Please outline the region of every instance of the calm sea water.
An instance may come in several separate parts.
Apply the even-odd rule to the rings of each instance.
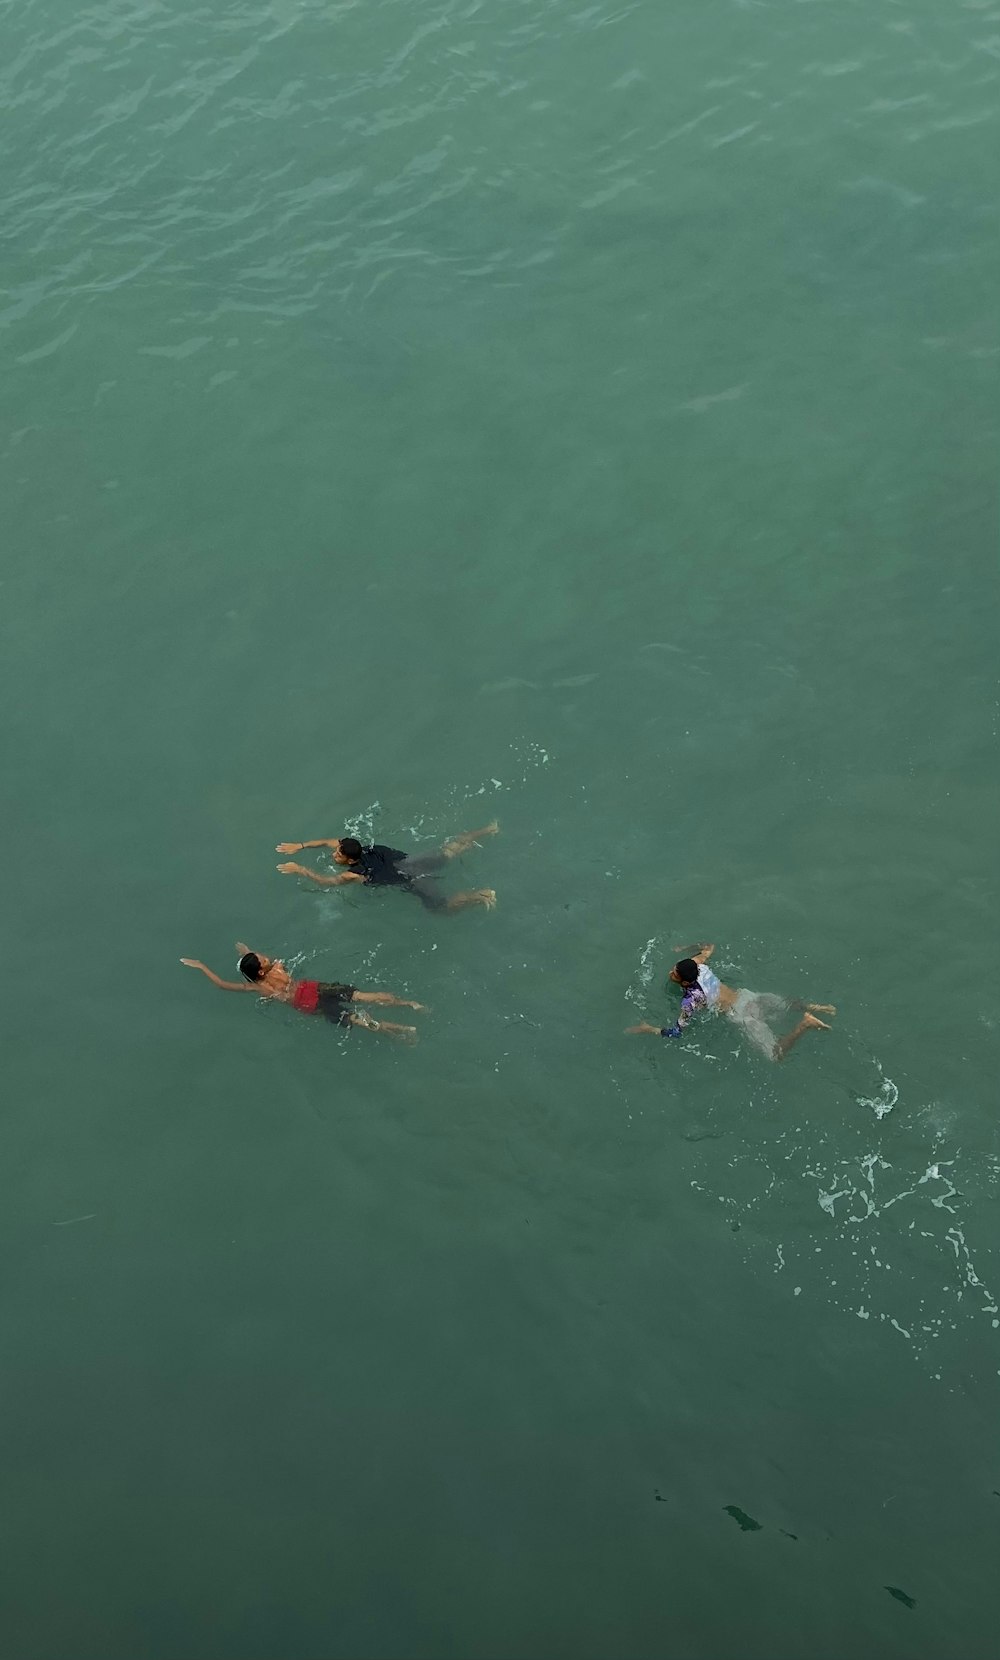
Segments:
[[[187,7],[156,0],[2,7],[2,636],[8,957],[3,1053],[3,1652],[22,1660],[835,1660],[977,1660],[995,1653],[1000,1545],[997,1058],[996,483],[1000,13],[991,0],[728,4],[537,0],[257,0]],[[498,888],[498,911],[437,920],[397,895],[324,893],[276,874],[275,842],[357,828],[418,847],[498,815],[503,834],[466,860],[461,879]],[[623,1037],[627,1023],[669,1017],[662,979],[676,949],[709,937],[727,981],[837,1002],[837,1022],[775,1070],[716,1022],[671,1047]],[[386,985],[432,1004],[412,1052],[219,993],[177,963],[190,954],[229,974],[237,936],[323,977]]]

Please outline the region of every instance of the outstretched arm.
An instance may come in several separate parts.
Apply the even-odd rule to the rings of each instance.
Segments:
[[[197,960],[187,959],[180,959],[182,964],[199,970],[209,978],[213,984],[222,989],[235,992],[248,992],[260,995],[260,987],[246,982],[237,983],[224,981],[203,963]]]
[[[294,854],[304,850],[325,847],[333,848],[336,844],[336,838],[294,842],[284,842],[277,845],[275,850],[284,854]]]
[[[277,865],[278,872],[289,874],[294,874],[307,878],[317,884],[329,887],[364,881],[364,877],[358,873],[347,872],[337,875],[323,875],[293,862]]]
[[[389,1006],[406,1007],[419,1011],[425,1010],[427,1006],[415,1001],[398,998],[394,994],[384,991],[370,991],[366,992],[355,990],[352,1001],[360,1003],[365,1002]]]

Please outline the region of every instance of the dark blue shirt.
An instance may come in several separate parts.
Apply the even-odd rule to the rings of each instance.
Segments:
[[[381,844],[375,844],[367,848],[363,848],[360,857],[349,866],[355,873],[363,875],[366,885],[408,885],[411,878],[396,867],[408,857],[405,851],[393,849]]]

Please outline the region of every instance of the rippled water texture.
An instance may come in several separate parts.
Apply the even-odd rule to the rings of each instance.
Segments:
[[[1000,12],[991,0],[578,4],[568,0],[9,4],[0,7],[3,541],[0,618],[7,874],[2,1136],[4,1512],[2,1646],[16,1660],[279,1660],[992,1660],[1000,1537],[996,818],[996,513]],[[357,831],[422,849],[497,815],[502,828],[447,881],[497,887],[498,909],[442,919],[396,894],[325,892],[275,872],[277,841]],[[625,1025],[674,1018],[663,980],[674,954],[709,937],[726,982],[837,1004],[833,1033],[809,1035],[779,1069],[709,1019],[676,1044],[624,1037]],[[316,977],[385,986],[432,1005],[411,1051],[218,992],[177,962],[192,955],[230,975],[237,936]]]

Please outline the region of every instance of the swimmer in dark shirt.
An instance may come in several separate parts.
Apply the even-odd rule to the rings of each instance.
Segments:
[[[200,970],[220,989],[238,992],[250,992],[288,1004],[301,1012],[322,1014],[327,1020],[342,1027],[363,1027],[373,1031],[382,1031],[405,1042],[416,1038],[416,1028],[382,1020],[373,1020],[362,1011],[354,1011],[353,1005],[363,1003],[410,1008],[420,1012],[425,1006],[384,991],[362,991],[346,983],[326,983],[310,980],[294,980],[281,962],[252,951],[238,941],[236,948],[240,955],[237,967],[244,979],[239,983],[224,981],[199,960],[180,959],[184,965]]]
[[[280,853],[296,853],[308,848],[329,848],[335,863],[344,869],[339,875],[322,875],[294,862],[283,863],[277,867],[280,872],[302,876],[320,885],[331,887],[350,883],[397,887],[415,895],[428,910],[451,913],[473,906],[492,909],[496,902],[495,890],[486,888],[445,895],[431,877],[451,860],[465,852],[483,837],[498,833],[499,825],[495,821],[480,829],[461,834],[447,841],[437,852],[413,855],[378,843],[366,847],[354,836],[277,844]]]

